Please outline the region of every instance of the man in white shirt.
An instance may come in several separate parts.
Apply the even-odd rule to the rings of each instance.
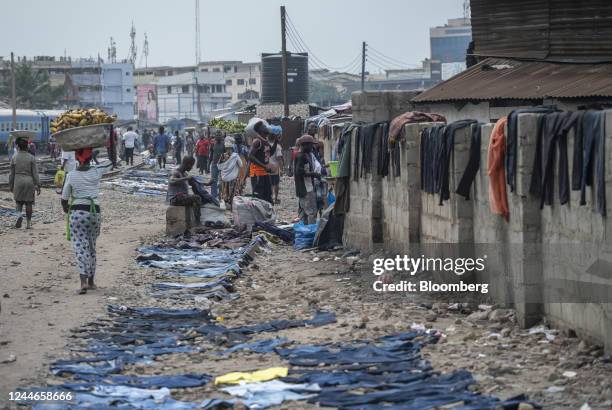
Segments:
[[[133,131],[133,127],[129,126],[126,133],[123,134],[122,139],[124,143],[125,151],[125,159],[128,166],[133,164],[135,142],[138,137],[137,133]]]
[[[76,169],[76,162],[75,155],[74,151],[66,151],[62,150],[61,153],[61,159],[62,163],[61,167],[63,171],[64,171],[66,175],[70,172]]]

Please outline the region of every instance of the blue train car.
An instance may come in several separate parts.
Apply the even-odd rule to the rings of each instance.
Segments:
[[[41,149],[47,145],[50,135],[50,122],[63,112],[58,110],[26,110],[18,109],[16,113],[17,126],[16,129],[32,131],[36,133],[34,141]],[[0,109],[0,151],[6,152],[5,146],[12,128],[12,109]]]

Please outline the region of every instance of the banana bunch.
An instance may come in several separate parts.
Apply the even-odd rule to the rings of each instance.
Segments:
[[[221,119],[211,119],[208,124],[209,126],[221,129],[226,131],[231,134],[239,133],[243,133],[245,129],[246,124],[239,122]]]
[[[66,111],[51,122],[51,133],[54,133],[71,128],[92,125],[109,123],[113,123],[117,118],[116,114],[110,115],[98,108],[93,108],[89,109],[78,109]]]

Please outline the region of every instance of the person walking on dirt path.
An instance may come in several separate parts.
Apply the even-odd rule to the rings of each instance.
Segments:
[[[201,134],[197,142],[195,147],[197,160],[197,166],[199,170],[199,174],[202,175],[206,172],[208,174],[208,161],[210,146],[210,140],[207,139],[204,134]]]
[[[27,222],[26,228],[31,229],[31,222],[33,211],[33,207],[35,200],[35,193],[40,196],[40,185],[38,172],[35,157],[28,152],[28,140],[24,138],[17,138],[16,143],[18,150],[17,154],[13,156],[10,163],[9,188],[13,194],[16,205],[16,209],[18,216],[15,224],[15,228],[21,228],[24,216],[22,212],[25,204],[26,212],[25,214]]]
[[[214,143],[210,150],[210,157],[211,179],[212,184],[211,187],[211,194],[214,198],[218,199],[219,197],[218,193],[219,175],[219,170],[217,165],[225,151],[223,135],[220,130],[215,133]]]
[[[99,166],[91,166],[93,152],[91,148],[77,149],[75,155],[79,165],[75,170],[67,174],[61,197],[61,203],[64,211],[67,215],[67,237],[72,243],[80,276],[81,285],[78,294],[86,294],[88,289],[95,289],[96,257],[96,240],[100,233],[101,223],[101,211],[98,200],[100,180],[104,173],[106,168],[112,166],[112,162]]]
[[[250,166],[249,175],[251,182],[252,192],[255,197],[269,202],[273,205],[271,180],[269,173],[271,167],[269,163],[270,153],[270,145],[268,142],[268,137],[270,133],[269,127],[262,120],[254,125],[255,134],[253,138],[249,155]]]
[[[312,224],[316,223],[317,211],[317,204],[314,180],[321,177],[320,173],[315,172],[311,154],[315,143],[314,137],[308,135],[304,135],[295,142],[300,146],[300,151],[297,155],[295,162],[294,176],[296,195],[298,199],[300,216],[302,220],[305,224]]]
[[[126,133],[123,134],[122,139],[125,146],[125,155],[126,165],[133,166],[134,152],[135,144],[138,138],[138,133],[134,132],[132,127],[129,126]]]
[[[154,138],[154,148],[157,159],[158,164],[160,169],[164,168],[165,170],[166,164],[166,160],[167,154],[170,148],[170,140],[169,136],[165,132],[164,126],[160,126],[157,134]]]
[[[178,167],[181,163],[182,154],[184,146],[183,140],[179,133],[179,131],[175,131],[174,150],[174,152],[175,162]]]
[[[234,196],[239,195],[241,186],[240,175],[240,171],[243,165],[240,155],[235,151],[234,138],[229,136],[225,138],[224,144],[225,150],[217,165],[220,172],[221,180],[221,197],[225,202],[227,207],[231,210]]]
[[[280,144],[280,140],[282,135],[282,127],[277,125],[272,125],[270,128],[271,132],[268,136],[268,142],[271,146],[270,151],[270,157],[269,161],[270,167],[270,177],[272,189],[272,193],[275,204],[280,204],[280,201],[278,197],[279,193],[280,177],[282,174],[282,170],[284,166],[282,148]]]
[[[189,156],[193,157],[194,155],[196,142],[193,134],[193,130],[189,129],[185,138],[185,145],[187,156]]]

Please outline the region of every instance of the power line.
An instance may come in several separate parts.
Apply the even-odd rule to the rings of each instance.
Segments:
[[[306,43],[295,26],[289,15],[287,13],[287,19],[289,31],[292,31],[292,33],[305,51],[309,53],[309,56],[312,56],[313,59],[317,61],[319,65],[323,66],[331,70],[341,71],[347,68],[352,68],[355,62],[357,62],[361,56],[360,52],[353,60],[352,60],[347,64],[343,66],[337,67],[331,66],[327,64],[313,53],[310,47]]]
[[[379,59],[391,62],[395,65],[401,67],[419,67],[419,65],[417,64],[411,64],[393,57],[391,57],[374,48],[370,46],[369,48],[372,53],[373,54],[379,57]]]

